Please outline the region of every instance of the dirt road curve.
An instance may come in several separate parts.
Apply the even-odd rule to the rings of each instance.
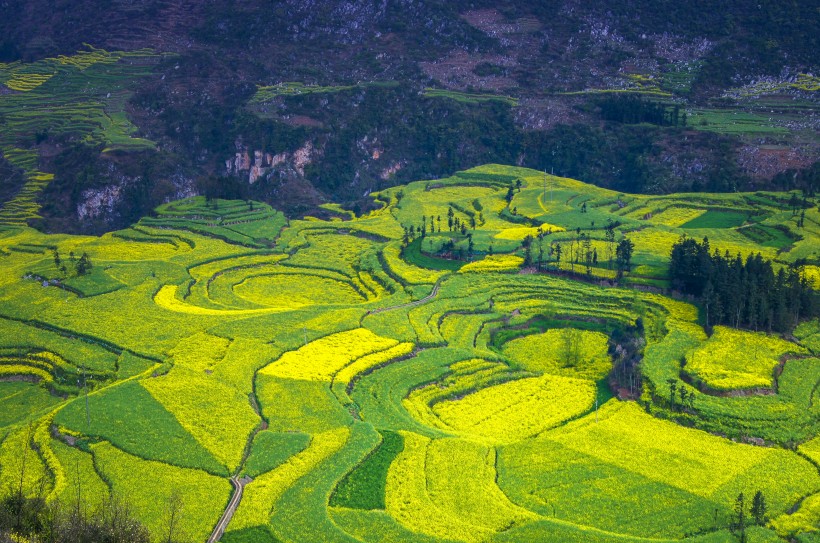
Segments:
[[[219,521],[216,525],[207,543],[216,543],[221,538],[242,498],[244,487],[251,479],[246,477],[241,479],[233,475],[230,480],[235,490],[232,497]]]

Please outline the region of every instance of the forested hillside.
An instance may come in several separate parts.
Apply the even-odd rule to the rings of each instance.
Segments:
[[[544,2],[318,2],[291,0],[272,6],[248,1],[46,2],[9,0],[0,6],[0,171],[6,222],[30,221],[50,230],[100,232],[125,226],[167,199],[195,194],[262,199],[295,216],[331,199],[357,209],[368,205],[367,192],[419,178],[438,178],[486,162],[513,163],[586,180],[616,190],[645,193],[810,188],[818,184],[818,11],[814,2],[610,2],[565,0]]]

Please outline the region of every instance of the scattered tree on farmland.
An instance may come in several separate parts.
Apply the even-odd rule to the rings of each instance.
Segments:
[[[60,270],[61,264],[61,258],[57,249],[56,248],[52,250],[55,267]]]
[[[614,254],[615,240],[615,223],[611,219],[607,219],[607,224],[605,228],[605,237],[607,244],[607,249],[608,269],[612,270],[612,263]]]
[[[573,328],[566,328],[563,332],[562,337],[563,349],[562,351],[564,367],[575,367],[580,361],[580,352],[582,335],[580,330]]]
[[[92,268],[92,264],[90,258],[87,253],[84,252],[76,263],[75,268],[77,276],[83,276],[87,274],[90,270]]]
[[[593,253],[591,249],[591,240],[588,234],[583,237],[582,246],[583,244],[583,253],[584,261],[586,269],[586,273],[589,277],[591,274],[593,262]]]
[[[666,380],[669,387],[670,395],[670,405],[674,408],[676,404],[676,400],[677,380],[673,378]]]
[[[633,396],[639,393],[642,386],[642,379],[640,364],[643,354],[643,349],[645,345],[643,320],[639,317],[634,324],[623,328],[619,327],[615,328],[610,335],[608,342],[608,352],[613,361],[613,366],[608,379],[613,389],[628,389]]]
[[[581,206],[581,213],[586,213],[587,211],[587,206],[586,202],[583,202]]]
[[[796,216],[797,212],[801,205],[801,202],[796,193],[792,193],[789,202],[789,206],[792,211],[792,216]]]
[[[767,507],[765,502],[765,498],[762,491],[758,490],[754,496],[751,508],[751,514],[757,525],[764,525],[766,522]]]
[[[524,250],[524,266],[528,266],[532,264],[532,246],[533,238],[531,235],[527,235],[522,241],[522,247]]]
[[[740,543],[746,543],[747,539],[746,532],[746,520],[745,501],[744,494],[741,492],[737,497],[735,503],[735,521],[731,529],[738,534]]]
[[[505,198],[508,204],[511,203],[512,200],[514,196],[514,188],[511,184],[508,188]]]
[[[522,186],[522,182],[520,178],[516,180],[515,185],[516,188],[519,193],[520,191]]]
[[[680,398],[680,404],[681,408],[689,407],[692,408],[694,403],[695,393],[688,390],[688,389],[681,385],[678,390]]]
[[[631,259],[634,248],[634,245],[632,241],[625,237],[618,243],[616,250],[616,261],[617,277],[620,279],[625,271],[627,272],[631,271]]]
[[[448,227],[450,231],[452,231],[454,226],[454,211],[451,205],[448,209],[447,215],[448,219]]]
[[[165,515],[167,526],[167,538],[165,539],[165,543],[172,543],[175,541],[174,536],[180,520],[184,504],[181,496],[177,491],[173,491],[169,497],[165,509]]]
[[[556,264],[556,268],[560,270],[560,264],[562,252],[562,248],[560,244],[561,243],[555,243],[553,251],[555,255]]]

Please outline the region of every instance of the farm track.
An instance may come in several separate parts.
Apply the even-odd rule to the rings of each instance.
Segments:
[[[247,477],[239,478],[236,476],[231,476],[230,481],[234,487],[234,492],[226,508],[206,543],[216,543],[220,539],[231,520],[242,498],[244,487],[251,479]]]
[[[404,308],[414,307],[425,304],[435,298],[438,294],[441,283],[444,277],[437,281],[429,294],[421,299],[406,303],[388,307],[375,309],[368,312],[367,315],[375,314],[392,310]]]

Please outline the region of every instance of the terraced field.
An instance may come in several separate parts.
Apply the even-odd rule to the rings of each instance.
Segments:
[[[104,152],[145,150],[155,148],[154,142],[136,136],[137,128],[128,119],[125,113],[126,102],[130,96],[129,85],[139,78],[150,74],[151,67],[160,57],[148,49],[125,52],[111,52],[89,46],[88,50],[69,56],[43,59],[33,63],[0,63],[0,95],[0,154],[13,166],[22,170],[26,180],[25,186],[0,211],[0,224],[23,225],[30,219],[38,217],[39,205],[36,198],[55,176],[39,170],[40,152],[32,140],[34,135],[41,137],[72,137],[91,145],[102,145]]]
[[[746,255],[761,252],[782,267],[799,262],[811,278],[820,264],[820,215],[813,201],[802,224],[787,204],[790,194],[675,195],[655,197],[622,194],[520,168],[487,165],[443,179],[388,189],[379,195],[383,208],[345,221],[289,220],[265,204],[194,198],[165,205],[128,229],[98,237],[48,235],[17,225],[0,226],[0,478],[4,492],[21,482],[26,494],[71,502],[78,484],[91,504],[124,495],[158,542],[167,528],[168,504],[182,505],[178,534],[187,541],[506,542],[737,541],[735,498],[763,492],[767,519],[745,531],[749,541],[817,541],[820,536],[820,357],[817,320],[804,323],[789,338],[719,327],[707,338],[696,307],[646,287],[665,287],[670,246],[682,235],[708,237],[713,249]],[[639,329],[639,382],[611,390],[606,378],[624,355],[612,339]],[[635,244],[631,270],[615,285],[613,245],[627,237]],[[781,232],[790,242],[778,247],[757,232]],[[76,273],[82,253],[93,263],[87,274]],[[240,480],[243,492],[235,511],[228,504]]]

